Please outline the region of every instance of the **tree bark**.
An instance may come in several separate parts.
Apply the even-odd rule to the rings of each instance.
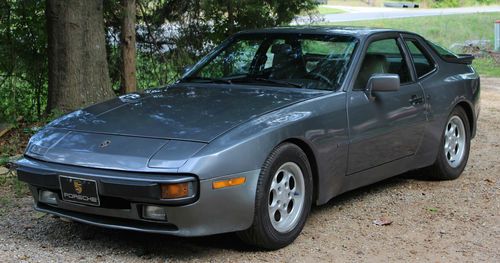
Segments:
[[[227,3],[228,21],[228,35],[235,33],[234,26],[234,13],[232,0],[228,0]]]
[[[113,97],[114,93],[111,88],[105,45],[105,37],[103,15],[103,0],[46,0],[46,17],[48,36],[48,58],[49,74],[48,111],[56,109],[64,112],[92,104]]]
[[[121,89],[122,93],[128,93],[137,91],[136,70],[136,34],[135,30],[136,12],[136,0],[122,0],[122,14],[121,39],[122,68],[121,81]]]

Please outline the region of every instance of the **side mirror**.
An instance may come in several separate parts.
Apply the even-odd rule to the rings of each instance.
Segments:
[[[367,97],[374,100],[373,92],[385,92],[398,91],[400,87],[400,80],[398,74],[387,74],[375,73],[369,78],[365,92],[367,93]]]

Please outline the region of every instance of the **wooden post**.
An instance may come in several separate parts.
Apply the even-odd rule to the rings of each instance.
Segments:
[[[495,28],[494,26],[495,34],[495,42],[494,49],[496,52],[500,52],[500,20],[496,20],[495,23]]]

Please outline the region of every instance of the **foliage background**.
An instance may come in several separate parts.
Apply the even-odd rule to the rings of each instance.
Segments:
[[[288,25],[297,14],[315,11],[317,3],[313,0],[174,0],[137,0],[137,79],[139,88],[149,88],[171,83],[177,79],[186,65],[191,65],[223,39],[233,33],[246,28],[256,28]],[[20,115],[28,122],[42,121],[50,116],[46,109],[48,83],[47,70],[47,37],[45,25],[45,0],[1,0],[0,5],[0,122],[15,122]],[[119,44],[121,17],[120,0],[104,0],[104,11],[107,53],[112,86],[117,94],[120,86],[120,70],[121,56]]]
[[[23,116],[30,120],[40,118],[46,106],[47,86],[47,62],[46,47],[47,39],[45,29],[45,23],[44,12],[45,6],[44,1],[26,1],[2,0],[0,3],[0,119],[13,121],[19,116]]]
[[[313,0],[159,0],[137,0],[137,79],[139,89],[161,86],[175,81],[181,74],[185,66],[192,64],[230,34],[246,28],[256,28],[288,25],[296,15],[318,14],[321,10]],[[58,111],[50,113],[46,111],[48,83],[47,60],[47,38],[45,24],[45,0],[0,0],[0,122],[15,122],[21,115],[27,123],[48,120],[53,115],[59,115]],[[460,43],[470,39],[493,39],[493,30],[489,27],[499,14],[476,14],[463,16],[446,16],[392,20],[362,21],[347,24],[371,26],[401,28],[417,32],[447,47],[456,42]],[[119,93],[121,74],[121,54],[119,45],[120,41],[121,8],[119,0],[103,0],[109,72],[114,90]],[[468,5],[500,4],[500,0],[412,0],[425,6],[448,7]],[[483,75],[500,76],[499,66],[492,58],[484,57],[475,61],[475,65]],[[378,1],[330,0],[329,4],[352,4],[383,3]]]

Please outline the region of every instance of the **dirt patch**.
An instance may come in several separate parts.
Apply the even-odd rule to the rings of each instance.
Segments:
[[[471,262],[481,261],[500,262],[500,201],[498,195],[500,184],[500,165],[498,158],[500,151],[500,80],[482,78],[482,108],[477,136],[473,141],[468,165],[462,177],[454,181],[439,182],[419,180],[419,174],[407,174],[341,195],[323,206],[314,208],[302,233],[292,245],[278,251],[266,252],[252,250],[244,245],[232,234],[198,238],[181,238],[103,229],[74,223],[68,223],[33,211],[31,197],[14,198],[0,217],[0,261],[63,261],[106,262],[192,261],[197,262],[216,261],[315,262],[333,261],[337,262],[366,261]],[[389,225],[374,225],[373,221],[378,219],[392,221]]]
[[[4,129],[5,133],[0,137],[0,158],[5,159],[8,157],[18,155],[23,153],[28,142],[30,137],[34,134],[38,128],[42,126],[46,123],[27,123],[21,120],[17,124],[8,129]],[[0,166],[7,160],[0,160]],[[5,128],[11,125],[3,124]]]

